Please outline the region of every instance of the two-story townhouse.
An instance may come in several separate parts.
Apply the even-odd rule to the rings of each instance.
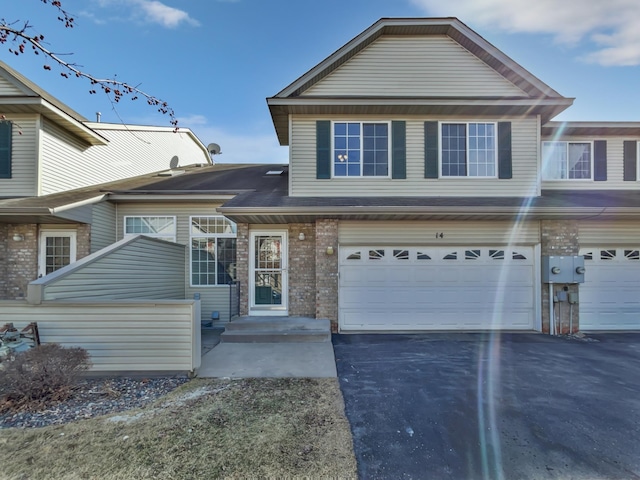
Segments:
[[[559,124],[550,120],[573,104],[455,18],[381,19],[267,101],[280,144],[290,147],[290,163],[278,188],[268,192],[245,192],[226,202],[219,210],[237,224],[238,278],[243,283],[241,309],[247,315],[308,315],[331,319],[334,331],[518,330],[639,329],[640,304],[634,292],[640,285],[637,171],[639,124]],[[586,256],[586,284],[543,284],[540,258],[548,256]]]
[[[171,165],[212,164],[206,146],[188,129],[183,127],[176,133],[169,127],[118,125],[91,122],[46,92],[9,66],[0,62],[0,211],[0,299],[17,299],[26,297],[28,282],[59,269],[116,241],[116,205],[104,201],[106,195],[98,190],[92,197],[68,195],[64,192],[134,177],[169,169]]]

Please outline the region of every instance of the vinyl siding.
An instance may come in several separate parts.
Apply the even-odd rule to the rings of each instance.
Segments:
[[[24,96],[25,92],[21,90],[12,83],[6,79],[0,76],[0,96]]]
[[[12,146],[12,178],[8,179],[0,179],[0,197],[36,196],[37,192],[37,170],[38,148],[38,116],[34,115],[12,115],[6,114],[7,120],[13,121]]]
[[[623,142],[626,140],[634,140],[626,137],[563,137],[559,138],[542,138],[542,142],[556,140],[563,141],[592,142],[596,140],[607,140],[607,181],[584,180],[542,181],[542,188],[552,190],[556,189],[593,190],[614,190],[621,189],[634,190],[640,188],[640,183],[631,181],[623,181]]]
[[[613,246],[628,246],[636,248],[640,245],[640,224],[636,221],[614,220],[595,220],[591,221],[583,221],[579,222],[579,242],[581,246],[598,246],[602,247]]]
[[[30,305],[24,302],[2,301],[0,305],[3,315],[3,321],[12,322],[20,329],[36,318],[42,343],[58,343],[66,347],[81,347],[87,349],[91,357],[93,372],[148,372],[191,371],[200,365],[200,336],[199,303],[191,300],[160,300],[155,302],[130,302],[118,301],[94,303],[65,302]]]
[[[360,96],[449,97],[510,96],[527,97],[525,93],[452,39],[446,36],[400,37],[386,36],[377,40],[353,58],[303,93],[302,96],[342,96],[349,95]]]
[[[117,208],[117,239],[123,238],[124,216],[176,216],[177,225],[176,242],[188,246],[190,242],[190,216],[204,216],[219,215],[215,208],[221,204],[204,205],[200,203],[170,204],[146,203],[142,204],[132,203],[128,204],[119,204]],[[185,254],[184,271],[186,298],[193,298],[196,293],[200,293],[202,321],[209,321],[213,311],[219,311],[221,321],[229,321],[229,286],[190,287],[190,257],[188,247]]]
[[[110,245],[116,241],[116,208],[114,204],[107,202],[103,202],[92,206],[91,239],[91,253],[95,252]]]
[[[46,121],[43,128],[42,191],[43,195],[116,180],[168,169],[171,158],[175,155],[179,157],[181,166],[208,162],[204,153],[186,132],[158,131],[149,131],[100,129],[98,124],[90,124],[98,133],[110,141],[107,145],[88,146],[53,123]]]
[[[540,235],[539,222],[521,222],[517,223],[496,221],[492,222],[479,222],[475,221],[455,222],[439,221],[417,222],[408,221],[402,222],[347,221],[339,222],[338,238],[340,245],[418,246],[425,245],[456,245],[479,246],[483,245],[496,246],[508,244],[535,245],[540,242]]]
[[[184,299],[184,266],[185,250],[184,246],[155,239],[138,237],[135,241],[119,246],[95,259],[87,256],[85,264],[73,264],[67,267],[71,271],[63,275],[63,270],[57,272],[59,277],[48,280],[51,274],[29,285],[30,292],[40,284],[42,289],[41,297],[43,301],[62,300],[89,300],[93,301],[123,299]]]
[[[424,179],[424,121],[467,121],[471,120],[484,121],[506,121],[510,119],[495,119],[489,118],[475,119],[451,117],[409,117],[393,119],[406,121],[406,179],[401,180],[386,178],[339,178],[327,180],[316,180],[316,120],[388,121],[392,119],[382,117],[342,117],[338,118],[306,116],[299,115],[292,118],[292,133],[290,169],[291,196],[477,196],[515,196],[536,195],[538,188],[538,162],[537,117],[531,117],[512,119],[512,145],[513,179],[452,178]]]

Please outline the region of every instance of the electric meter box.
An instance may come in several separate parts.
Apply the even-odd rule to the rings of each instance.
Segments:
[[[542,283],[560,283],[565,284],[580,283],[584,282],[584,256],[542,256]]]

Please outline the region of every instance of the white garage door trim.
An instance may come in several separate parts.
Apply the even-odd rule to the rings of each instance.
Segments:
[[[446,330],[540,330],[539,247],[525,246],[505,247],[449,246],[445,247],[363,246],[350,246],[340,248],[339,313],[339,326],[341,331],[413,331]]]
[[[580,331],[609,331],[640,330],[640,246],[622,247],[600,246],[580,249],[580,254],[585,256],[585,282],[580,287],[579,301],[580,315]]]

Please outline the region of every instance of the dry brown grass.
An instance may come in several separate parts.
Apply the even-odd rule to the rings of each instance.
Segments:
[[[349,425],[344,414],[343,400],[336,379],[270,379],[224,380],[193,380],[145,409],[134,410],[110,417],[101,417],[60,426],[24,430],[12,429],[0,430],[0,478],[15,479],[176,479],[250,478],[260,477],[355,478],[357,474]]]

